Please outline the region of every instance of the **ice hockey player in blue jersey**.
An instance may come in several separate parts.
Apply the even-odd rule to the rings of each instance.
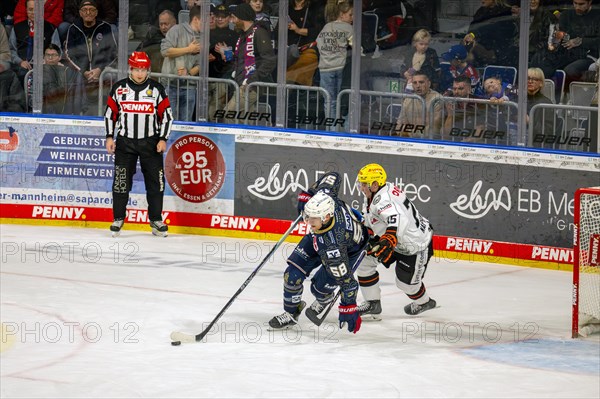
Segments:
[[[353,274],[366,253],[365,249],[369,239],[367,229],[363,224],[359,213],[337,197],[341,180],[339,174],[332,172],[324,175],[310,188],[299,195],[298,210],[303,213],[304,221],[310,225],[311,232],[303,237],[287,260],[288,265],[284,273],[284,312],[270,320],[269,324],[272,329],[284,329],[296,324],[305,304],[302,300],[303,282],[312,272],[317,270],[311,280],[311,291],[316,299],[307,311],[319,314],[333,301],[335,289],[339,286],[341,291],[339,310],[339,324],[342,329],[346,324],[349,331],[355,333],[360,329],[361,319],[357,309],[357,302],[358,283]]]

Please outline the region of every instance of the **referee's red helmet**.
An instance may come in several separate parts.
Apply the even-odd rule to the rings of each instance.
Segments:
[[[135,68],[141,68],[150,70],[151,64],[150,60],[148,56],[145,52],[135,51],[129,56],[128,63],[130,67]]]

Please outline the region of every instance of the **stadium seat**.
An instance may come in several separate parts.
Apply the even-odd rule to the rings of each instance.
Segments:
[[[491,77],[499,76],[503,82],[511,83],[514,86],[517,80],[517,69],[513,67],[507,66],[489,65],[484,68],[483,76],[481,80],[482,82]]]
[[[552,101],[553,104],[556,104],[557,101],[555,89],[555,82],[551,79],[545,79],[544,81],[544,85],[541,90],[543,95],[545,96]]]
[[[569,88],[569,100],[570,104],[574,105],[583,106],[590,106],[591,102],[596,90],[596,83],[586,82],[571,82]]]
[[[555,84],[555,88],[556,98],[557,103],[561,104],[563,103],[564,95],[564,89],[566,78],[566,74],[564,70],[556,70],[554,75],[549,79],[553,80]]]

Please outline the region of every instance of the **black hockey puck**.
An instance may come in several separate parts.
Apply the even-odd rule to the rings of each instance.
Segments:
[[[181,345],[181,341],[172,341],[171,344],[173,346],[177,346]]]

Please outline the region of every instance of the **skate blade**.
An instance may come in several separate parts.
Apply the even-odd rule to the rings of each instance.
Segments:
[[[166,237],[168,236],[168,232],[161,232],[155,229],[152,229],[152,234],[159,237]]]
[[[367,322],[376,321],[382,321],[382,316],[379,314],[364,314],[366,315],[361,315],[362,322],[363,321]]]
[[[282,331],[291,329],[298,328],[298,325],[296,324],[292,324],[294,325],[290,325],[279,328],[275,328],[270,326],[267,327],[267,331],[272,332]]]
[[[121,232],[119,231],[117,232],[111,232],[111,236],[114,238],[116,238],[120,236]]]

